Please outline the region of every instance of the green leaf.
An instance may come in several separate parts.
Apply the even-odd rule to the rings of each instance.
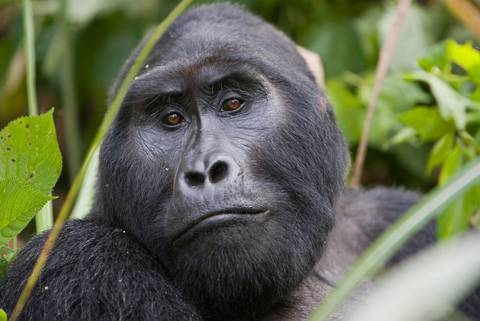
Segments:
[[[469,75],[476,68],[480,67],[480,52],[472,46],[472,42],[467,42],[464,44],[459,44],[452,40],[446,41],[446,51],[449,58],[458,65],[461,66]]]
[[[418,62],[421,68],[427,71],[431,71],[435,67],[436,67],[442,70],[446,69],[449,65],[448,59],[446,55],[446,46],[445,42],[443,42],[437,45],[436,45],[423,57]]]
[[[359,35],[355,27],[352,19],[326,21],[321,25],[311,28],[306,36],[307,47],[311,50],[319,53],[323,61],[329,61],[329,63],[324,65],[326,78],[328,78],[339,75],[342,71],[349,70],[355,72],[362,71],[365,67],[365,59]],[[350,54],[355,51],[354,55]]]
[[[407,142],[411,142],[416,140],[416,133],[414,129],[409,127],[404,127],[406,128],[403,128],[382,146],[383,149],[387,149],[391,147],[392,145],[401,144]]]
[[[449,154],[444,164],[440,173],[439,180],[439,186],[443,186],[447,181],[461,166],[463,162],[461,146],[456,143],[454,148]]]
[[[464,197],[461,197],[448,206],[437,219],[437,235],[439,239],[444,240],[456,235],[468,229],[469,223],[469,215],[465,213],[464,202]]]
[[[327,82],[327,91],[329,98],[332,103],[333,107],[340,129],[350,145],[359,141],[362,129],[365,112],[362,103],[356,95],[352,94],[347,87],[347,84],[341,79],[332,79]]]
[[[14,256],[16,252],[15,250],[11,249],[8,246],[2,245],[0,247],[0,278],[1,278],[5,275],[8,264],[12,259]]]
[[[423,107],[416,107],[399,115],[399,118],[402,123],[414,129],[417,133],[422,141],[428,141],[437,139],[454,130],[453,124],[444,120],[441,116],[439,110],[435,108]]]
[[[480,85],[470,96],[470,97],[473,101],[480,102]],[[480,72],[479,73],[480,75]],[[480,83],[480,80],[479,81]]]
[[[411,80],[424,81],[429,85],[439,107],[442,118],[446,121],[453,120],[458,130],[462,130],[465,129],[466,121],[466,108],[469,106],[475,106],[474,102],[461,95],[441,79],[434,75],[423,71],[417,71],[406,75],[406,79]]]
[[[0,243],[5,242],[20,232],[47,201],[52,199],[50,194],[61,172],[62,162],[57,142],[52,111],[39,116],[22,117],[12,122],[0,131],[0,205]]]
[[[454,133],[450,132],[438,140],[433,147],[430,153],[429,158],[427,164],[427,173],[431,173],[433,169],[443,163],[448,156],[451,151],[453,145],[454,139]]]
[[[23,229],[38,211],[42,208],[45,203],[53,198],[49,194],[43,193],[28,184],[22,184],[12,179],[0,181],[0,201],[2,205],[0,209],[0,244],[4,243],[22,231]]]
[[[471,219],[473,219],[473,214],[480,209],[480,184],[476,184],[466,192],[465,197],[465,210],[468,214]]]
[[[437,219],[437,234],[440,239],[446,239],[467,229],[469,224],[469,215],[465,213],[464,202],[464,196],[455,201],[447,207]],[[461,145],[457,143],[452,152],[448,155],[440,173],[439,181],[439,185],[442,186],[448,181],[450,177],[454,174],[461,168],[463,161]]]

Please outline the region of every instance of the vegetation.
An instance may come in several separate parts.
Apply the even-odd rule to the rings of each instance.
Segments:
[[[88,167],[132,80],[152,46],[172,20],[186,8],[191,1],[182,1],[170,15],[176,1],[83,1],[53,0],[13,2],[0,0],[0,126],[0,160],[0,276],[19,247],[34,232],[48,227],[52,212],[45,208],[36,226],[25,227],[47,202],[59,195],[54,205],[55,213],[59,213],[52,240],[71,210],[85,175],[95,167]],[[458,236],[470,229],[480,229],[480,54],[470,21],[463,20],[461,1],[417,1],[409,8],[381,91],[368,138],[368,151],[362,183],[365,187],[376,184],[399,185],[427,192],[431,191],[419,205],[412,209],[365,253],[339,287],[314,316],[313,320],[324,320],[358,283],[379,271],[387,259],[412,235],[432,218],[437,217],[438,237],[443,240]],[[373,96],[374,75],[380,51],[387,38],[395,15],[395,2],[342,0],[338,1],[246,1],[239,1],[281,28],[301,45],[319,53],[325,63],[326,87],[340,126],[353,152],[359,143],[368,105]],[[124,61],[146,32],[151,30],[150,37],[106,113],[107,90]],[[464,266],[471,282],[478,278],[478,261],[472,261]],[[474,13],[480,17],[480,2],[468,2]],[[459,286],[458,295],[447,302],[455,302],[466,289]],[[15,119],[25,113],[33,116]],[[63,170],[60,149],[65,158]],[[469,249],[477,240],[464,245]],[[0,311],[0,320],[7,318]],[[476,263],[477,272],[471,272]]]

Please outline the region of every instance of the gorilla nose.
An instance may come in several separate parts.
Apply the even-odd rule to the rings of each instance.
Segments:
[[[208,155],[204,157],[199,157],[185,164],[184,170],[180,174],[180,180],[183,180],[184,185],[189,188],[200,188],[205,186],[218,184],[235,178],[239,172],[239,167],[234,160],[226,156],[216,154],[218,155]]]

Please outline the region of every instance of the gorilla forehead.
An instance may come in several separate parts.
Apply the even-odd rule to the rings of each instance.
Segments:
[[[173,67],[177,65],[185,65],[196,66],[215,61],[228,62],[227,66],[234,63],[240,63],[254,67],[259,72],[264,75],[268,75],[270,81],[283,84],[298,84],[297,89],[305,89],[318,91],[312,75],[303,59],[298,53],[295,46],[285,35],[257,17],[245,11],[239,6],[228,4],[215,4],[193,8],[178,18],[157,43],[146,61],[146,65],[152,67],[156,66]],[[146,67],[140,74],[151,72]],[[285,70],[289,71],[287,76]]]

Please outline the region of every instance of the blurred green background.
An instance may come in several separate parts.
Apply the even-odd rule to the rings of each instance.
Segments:
[[[147,32],[164,18],[178,2],[171,0],[33,0],[35,19],[37,63],[37,86],[40,111],[45,112],[54,105],[58,136],[64,159],[63,173],[54,193],[61,198],[54,203],[57,210],[104,114],[109,88],[127,57]],[[394,17],[396,1],[354,0],[324,1],[246,0],[235,2],[245,6],[281,29],[299,44],[319,54],[323,60],[327,82],[327,92],[333,104],[339,124],[354,155],[360,135],[366,108],[373,90],[374,74],[380,48],[386,37]],[[417,104],[432,105],[433,101],[425,85],[403,80],[404,71],[417,69],[417,60],[436,44],[448,38],[462,42],[475,40],[474,35],[453,13],[448,1],[414,1],[406,19],[378,104],[378,108],[370,135],[363,185],[369,186],[378,184],[400,186],[425,191],[437,183],[437,173],[428,174],[425,165],[431,146],[411,139],[407,143],[393,144],[392,140],[402,127],[397,115]],[[19,1],[0,0],[0,127],[6,125],[10,120],[27,113],[24,59],[22,45],[22,15]],[[479,0],[468,1],[478,10]],[[206,2],[198,0],[195,5]]]

